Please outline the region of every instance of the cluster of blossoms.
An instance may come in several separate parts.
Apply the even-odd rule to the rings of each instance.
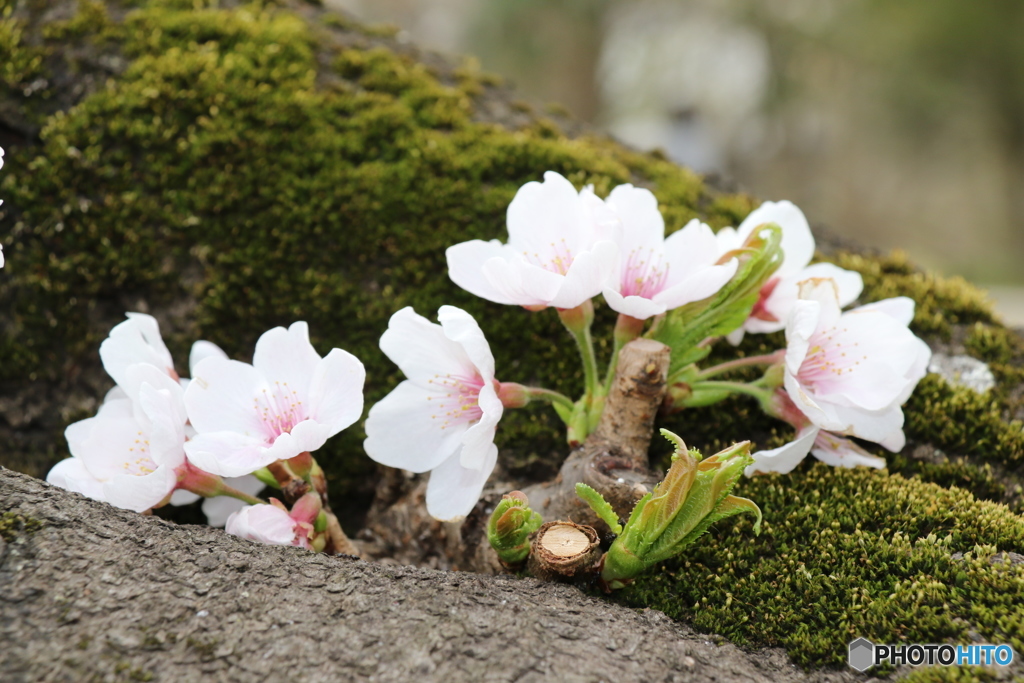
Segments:
[[[580,348],[585,376],[585,395],[577,401],[550,390],[495,380],[494,359],[479,327],[467,313],[449,306],[441,307],[438,326],[406,308],[394,315],[380,347],[409,378],[369,411],[365,451],[378,463],[431,474],[427,492],[428,511],[441,520],[459,520],[473,508],[496,462],[495,429],[504,408],[520,408],[533,399],[550,402],[567,425],[570,444],[579,443],[597,424],[622,345],[644,333],[647,321],[653,321],[646,335],[667,343],[676,357],[699,360],[712,339],[680,333],[691,317],[718,335],[737,345],[746,333],[787,332],[787,349],[700,370],[694,361],[673,369],[668,410],[708,405],[736,392],[756,396],[768,412],[798,429],[797,439],[783,448],[755,453],[746,473],[791,470],[809,452],[831,465],[881,467],[885,463],[846,437],[854,436],[898,451],[904,443],[902,405],[926,371],[930,349],[908,330],[914,303],[902,297],[840,312],[862,294],[862,276],[827,263],[810,264],[816,247],[807,220],[791,202],[766,202],[737,227],[716,232],[696,219],[667,237],[655,195],[629,184],[616,187],[603,201],[588,186],[579,191],[561,175],[548,171],[543,180],[522,186],[507,210],[508,242],[474,240],[449,247],[446,253],[450,279],[468,292],[495,303],[521,306],[531,311],[554,308]],[[599,294],[618,315],[608,372],[600,378],[590,332],[594,297]],[[763,378],[755,383],[720,382],[712,378],[731,370],[754,365],[769,366]],[[751,261],[762,257],[775,236],[776,259],[752,277]],[[662,323],[676,312],[674,332]]]
[[[474,508],[497,462],[496,429],[505,409],[521,408],[533,401],[549,402],[566,424],[569,443],[577,446],[598,424],[623,345],[643,335],[668,344],[672,355],[665,411],[708,406],[736,393],[756,397],[768,413],[794,426],[796,439],[782,448],[748,454],[746,446],[702,461],[678,443],[677,488],[686,492],[702,471],[716,503],[677,528],[680,544],[702,519],[757,509],[728,495],[738,472],[789,472],[809,453],[834,466],[885,466],[850,436],[896,451],[904,445],[902,404],[925,373],[931,351],[908,328],[915,304],[901,297],[842,312],[862,294],[861,275],[826,263],[810,264],[816,246],[804,215],[791,202],[766,202],[737,227],[715,231],[696,219],[667,237],[656,197],[646,189],[621,184],[602,200],[589,186],[579,191],[561,175],[548,171],[543,181],[524,184],[507,209],[508,242],[474,240],[451,246],[446,253],[450,279],[469,292],[490,301],[537,311],[553,307],[578,346],[584,369],[584,395],[575,401],[557,391],[497,380],[493,355],[478,323],[464,310],[442,305],[435,324],[407,307],[393,314],[379,346],[408,378],[368,412],[364,450],[377,463],[430,475],[426,496],[427,511],[438,520],[460,521]],[[321,358],[310,342],[306,323],[272,329],[259,338],[251,364],[231,360],[211,342],[196,341],[189,360],[191,380],[179,378],[154,318],[136,313],[114,328],[99,350],[104,366],[116,384],[95,416],[69,426],[66,434],[72,456],[52,468],[49,482],[137,512],[205,497],[204,512],[231,533],[262,542],[347,553],[350,547],[329,507],[323,474],[311,453],[362,416],[364,369],[359,359],[337,348]],[[744,335],[785,331],[787,346],[775,353],[699,368],[716,338],[738,344]],[[618,316],[607,371],[600,374],[590,330],[598,294]],[[766,367],[763,378],[751,383],[721,381],[718,376],[753,365]],[[645,518],[668,520],[661,501],[671,487],[667,483],[651,498]],[[499,528],[521,553],[522,529],[505,520]],[[255,498],[265,483],[280,490],[285,502]],[[514,519],[534,519],[520,510]]]
[[[203,509],[212,525],[225,525],[230,533],[264,542],[326,547],[329,511],[321,474],[310,453],[361,416],[364,367],[354,356],[336,348],[322,359],[310,343],[305,322],[268,331],[258,339],[252,365],[232,360],[216,345],[202,340],[193,345],[189,360],[191,379],[180,379],[153,316],[129,312],[128,319],[115,327],[100,348],[101,361],[116,385],[107,395],[96,416],[70,425],[65,432],[71,455],[50,470],[48,482],[138,513],[168,504],[186,504],[205,497]],[[274,498],[269,505],[255,496],[268,483],[296,499],[290,513]],[[285,535],[283,518],[291,520]]]

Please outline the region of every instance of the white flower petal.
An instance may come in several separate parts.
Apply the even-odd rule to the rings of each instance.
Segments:
[[[149,315],[138,313],[127,313],[128,320],[118,324],[111,331],[107,339],[101,344],[99,353],[105,369],[118,385],[122,385],[127,367],[139,363],[150,364],[169,374],[174,373],[173,361],[162,339],[156,319]]]
[[[900,452],[906,446],[906,437],[902,428],[895,431],[877,443],[891,452]]]
[[[654,295],[653,300],[664,305],[669,310],[694,302],[701,301],[715,295],[727,283],[732,279],[738,267],[738,262],[735,258],[725,264],[698,269],[689,277],[676,285]]]
[[[293,391],[298,392],[299,400],[306,400],[313,375],[321,359],[309,340],[308,325],[303,321],[294,322],[286,331],[283,327],[274,328],[262,334],[256,344],[252,365],[267,381],[268,385],[287,385]]]
[[[806,218],[800,209],[789,201],[769,202],[764,203],[750,214],[740,225],[737,232],[741,239],[746,239],[759,225],[773,223],[782,228],[782,247],[784,254],[784,261],[775,275],[781,278],[801,270],[810,262],[815,250],[815,242]]]
[[[103,484],[104,496],[107,502],[116,507],[141,512],[160,505],[170,496],[178,481],[177,475],[171,466],[161,465],[151,473],[141,476],[134,476],[130,474],[118,474],[110,478]]]
[[[492,444],[484,459],[480,469],[472,469],[463,467],[460,461],[460,454],[456,453],[432,470],[428,484],[426,496],[427,509],[431,516],[441,521],[458,522],[466,517],[479,500],[484,486],[495,466],[497,457],[497,448]]]
[[[697,219],[692,219],[686,226],[670,235],[664,241],[664,248],[666,259],[671,265],[669,276],[669,282],[679,281],[686,278],[695,269],[715,265],[722,253],[719,242],[711,228]]]
[[[819,431],[815,426],[800,431],[795,440],[775,449],[755,452],[752,456],[755,462],[743,470],[747,477],[757,472],[765,473],[770,472],[787,473],[792,471],[806,457],[812,446]]]
[[[510,259],[500,259],[492,258],[485,262],[481,268],[482,273],[496,291],[500,292],[500,299],[490,299],[497,303],[511,303],[524,306],[548,306],[557,297],[565,279],[564,275],[542,268],[517,256]]]
[[[201,499],[202,497],[190,491],[183,489],[177,489],[173,491],[169,503],[173,506],[182,506],[189,505]]]
[[[76,492],[95,500],[103,501],[103,482],[92,475],[85,467],[83,462],[79,458],[71,457],[63,460],[56,464],[47,475],[46,481],[51,484],[70,491]]]
[[[185,451],[192,464],[204,471],[224,477],[236,477],[249,474],[273,462],[275,458],[266,459],[266,444],[263,438],[250,437],[231,431],[199,433],[185,444]]]
[[[838,436],[825,431],[821,431],[815,441],[815,445],[811,450],[812,455],[822,462],[835,467],[851,468],[863,466],[879,469],[886,467],[885,460],[869,453],[852,441]]]
[[[605,284],[612,279],[618,266],[619,252],[617,245],[610,241],[600,241],[591,250],[578,254],[566,274],[557,295],[551,299],[550,305],[562,309],[575,308],[601,292]]]
[[[450,246],[446,251],[449,278],[458,286],[474,295],[496,303],[509,305],[518,303],[505,294],[504,288],[492,285],[492,279],[486,276],[482,265],[493,259],[503,262],[511,258],[518,259],[518,255],[512,250],[508,250],[498,239],[485,242],[478,239]]]
[[[799,300],[814,301],[820,303],[818,326],[819,330],[836,325],[842,314],[839,302],[838,288],[834,280],[827,278],[810,278],[799,282]]]
[[[656,197],[648,190],[634,187],[630,183],[614,187],[605,202],[620,218],[622,226],[622,235],[619,244],[621,253],[628,255],[633,249],[646,251],[652,248],[660,250],[664,241],[665,226]]]
[[[602,292],[609,307],[618,313],[641,320],[645,320],[656,315],[663,313],[667,310],[666,306],[651,299],[633,295],[624,298],[618,291],[606,286]]]
[[[195,369],[193,379],[184,395],[184,401],[191,424],[200,433],[229,430],[252,437],[262,437],[266,432],[258,405],[254,408],[254,400],[268,388],[263,375],[251,365],[237,361],[211,357],[200,362]]]
[[[786,331],[787,348],[785,359],[787,373],[794,375],[798,373],[807,355],[811,338],[817,329],[821,311],[821,304],[816,301],[798,301],[791,312],[787,322]]]
[[[539,254],[544,262],[552,252],[552,243],[566,248],[574,255],[591,247],[596,237],[594,226],[587,223],[583,205],[574,186],[560,174],[548,170],[542,183],[534,181],[526,183],[518,190],[507,211],[508,244],[520,253]]]
[[[317,365],[312,380],[309,393],[310,417],[328,428],[330,437],[354,423],[361,416],[363,408],[363,389],[365,378],[365,368],[357,358],[348,352],[334,348]]]
[[[909,326],[913,321],[915,309],[915,304],[914,300],[907,297],[896,297],[866,304],[853,310],[858,312],[873,311],[882,312],[898,321],[904,326]]]
[[[403,372],[409,379],[425,387],[427,381],[438,375],[458,376],[471,373],[475,366],[472,360],[459,344],[446,336],[441,326],[416,313],[411,307],[406,307],[392,315],[387,329],[381,337],[380,348]]]
[[[204,340],[198,340],[192,346],[189,358],[190,377],[194,375],[196,366],[203,360],[210,357],[215,357],[227,360],[228,356],[219,346],[211,342]]]
[[[456,307],[445,305],[438,310],[438,320],[446,338],[459,345],[479,372],[485,383],[489,383],[494,377],[494,358],[484,335],[474,318],[468,313]]]
[[[486,384],[481,388],[478,399],[482,414],[480,420],[469,428],[462,436],[461,464],[465,467],[474,468],[480,467],[493,447],[493,443],[497,425],[503,413],[503,406],[492,384]]]
[[[442,429],[443,419],[434,416],[437,409],[432,404],[437,398],[431,398],[436,392],[409,381],[404,381],[394,390],[370,409],[365,425],[367,438],[364,442],[364,449],[371,459],[385,465],[419,473],[431,470],[449,458],[457,450],[468,427],[464,424],[456,424]]]

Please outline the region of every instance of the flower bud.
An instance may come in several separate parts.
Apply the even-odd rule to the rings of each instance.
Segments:
[[[527,497],[521,491],[515,491],[505,495],[496,507],[490,518],[487,531],[488,539],[503,564],[510,568],[516,567],[526,560],[530,551],[529,536],[541,526],[543,520],[540,515],[530,509]]]

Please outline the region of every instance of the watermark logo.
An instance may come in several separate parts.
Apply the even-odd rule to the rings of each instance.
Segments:
[[[1011,645],[959,645],[941,644],[877,645],[864,638],[858,638],[849,643],[848,656],[848,663],[850,667],[860,672],[881,664],[920,666],[925,665],[940,665],[1009,666],[1014,660],[1015,653]]]

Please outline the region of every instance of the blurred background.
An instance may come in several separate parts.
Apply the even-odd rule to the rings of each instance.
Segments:
[[[329,8],[349,11],[364,21],[392,23],[418,45],[450,53],[475,54],[485,69],[509,78],[528,101],[541,105],[556,103],[636,148],[662,148],[673,160],[699,171],[722,173],[759,198],[792,200],[814,220],[865,245],[908,251],[916,262],[947,274],[958,274],[989,288],[1009,324],[1024,327],[1024,3],[1013,0],[548,0],[324,0]]]

